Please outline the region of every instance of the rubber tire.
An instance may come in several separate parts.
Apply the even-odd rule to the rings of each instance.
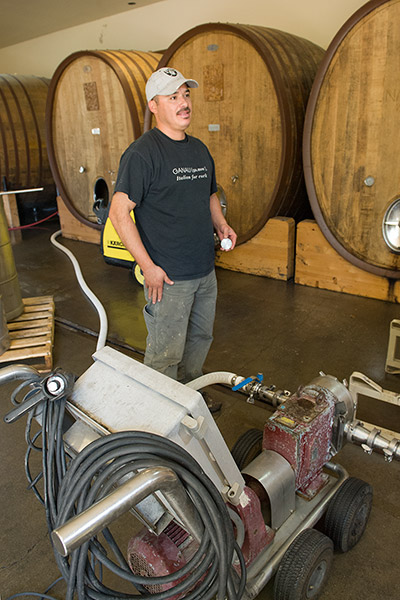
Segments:
[[[140,268],[137,262],[135,260],[132,266],[132,274],[134,279],[142,286],[143,286],[144,282],[144,278]]]
[[[314,529],[306,529],[297,536],[284,554],[275,577],[274,588],[274,600],[317,600],[328,578],[333,558],[333,543],[326,535]]]
[[[262,448],[263,431],[258,429],[253,428],[248,430],[239,437],[232,448],[231,453],[240,471],[261,452]]]
[[[345,553],[355,546],[361,538],[365,530],[371,510],[373,493],[372,487],[367,483],[357,478],[349,478],[344,482],[330,502],[329,502],[324,521],[324,533],[333,540],[335,550]]]

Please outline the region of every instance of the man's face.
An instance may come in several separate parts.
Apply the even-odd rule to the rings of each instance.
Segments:
[[[189,125],[191,120],[192,106],[190,95],[190,91],[187,85],[183,84],[174,94],[166,96],[158,96],[149,102],[149,107],[155,116],[158,128],[171,137],[181,136]]]

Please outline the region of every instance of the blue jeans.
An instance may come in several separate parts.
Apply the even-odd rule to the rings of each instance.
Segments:
[[[215,311],[217,295],[217,283],[214,269],[209,275],[198,279],[182,281],[176,281],[172,286],[164,283],[162,301],[155,304],[149,302],[146,286],[144,290],[147,303],[143,311],[148,333],[144,363],[158,371],[185,383],[202,375],[202,368],[213,339],[212,335],[215,316]]]

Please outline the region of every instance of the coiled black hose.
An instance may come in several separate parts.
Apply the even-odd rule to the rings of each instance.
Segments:
[[[131,595],[108,588],[102,582],[102,572],[105,567],[132,584],[137,592],[154,600],[164,600],[178,596],[187,600],[210,600],[216,596],[219,600],[241,600],[246,582],[246,571],[243,556],[235,541],[232,523],[226,506],[218,490],[193,457],[182,448],[168,439],[150,433],[135,431],[125,431],[108,435],[93,442],[68,463],[62,438],[66,397],[55,400],[45,400],[42,404],[42,461],[44,494],[42,499],[37,487],[40,474],[33,480],[27,465],[29,452],[40,449],[36,446],[37,434],[31,439],[29,429],[32,422],[32,413],[28,417],[26,437],[28,442],[26,469],[30,483],[36,494],[44,503],[49,533],[108,494],[115,485],[126,475],[146,468],[164,466],[173,469],[185,487],[204,525],[204,534],[198,550],[186,565],[174,573],[159,577],[145,577],[133,574],[127,562],[108,528],[104,529],[102,533],[114,555],[113,560],[107,555],[107,550],[96,537],[85,543],[65,559],[55,551],[56,562],[67,585],[66,600],[123,600],[138,600],[136,593]],[[174,582],[183,578],[176,586],[156,594],[150,594],[145,587]],[[231,566],[236,552],[240,565],[240,577]]]

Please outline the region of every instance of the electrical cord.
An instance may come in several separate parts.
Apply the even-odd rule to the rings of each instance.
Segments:
[[[59,317],[55,317],[55,323],[60,326],[73,331],[78,331],[93,337],[98,337],[98,333],[86,327],[70,321],[66,319]],[[128,351],[141,356],[144,357],[144,352],[142,349],[136,348],[130,345],[115,338],[107,337],[106,343],[111,344],[117,348],[121,348]]]
[[[165,600],[178,595],[186,600],[210,600],[216,596],[219,600],[241,600],[246,582],[246,569],[241,550],[235,540],[231,517],[219,491],[190,454],[172,441],[157,435],[144,432],[124,431],[101,437],[87,446],[71,461],[65,453],[63,439],[63,428],[66,400],[69,390],[55,399],[45,396],[40,405],[28,414],[25,436],[28,444],[25,467],[30,487],[44,505],[49,533],[108,494],[124,476],[155,466],[165,466],[174,470],[185,487],[204,526],[204,533],[199,547],[187,564],[175,572],[162,577],[144,577],[133,573],[108,527],[101,532],[107,545],[101,543],[98,536],[85,543],[66,558],[55,551],[56,562],[67,585],[66,600],[138,600],[137,592],[154,600]],[[107,588],[102,581],[105,568],[132,584],[134,591],[131,595]],[[29,466],[30,455],[36,451],[42,451],[42,472],[33,478]],[[151,595],[146,588],[177,582],[177,586]],[[31,434],[32,423],[39,412],[41,421],[41,431]],[[38,382],[34,381],[23,400],[28,399],[37,391]],[[232,566],[236,554],[240,565],[240,577]],[[43,489],[42,494],[38,489],[39,481]],[[41,436],[41,448],[36,444]]]
[[[5,599],[6,600],[12,600],[15,598],[27,596],[31,596],[38,597],[42,599],[45,598],[49,600],[57,600],[52,596],[50,596],[46,593],[48,592],[58,583],[64,579],[61,577],[57,579],[44,591],[46,592],[42,593],[30,592],[23,592],[14,594]]]
[[[22,593],[17,593],[12,595],[5,599],[6,600],[12,600],[15,598],[27,596],[31,597],[31,596],[48,599],[49,600],[58,600],[52,596],[47,595],[46,593],[30,592],[20,592]]]
[[[103,549],[99,549],[99,540],[87,542],[73,552],[70,558],[57,557],[59,567],[68,584],[66,600],[71,600],[76,590],[80,599],[108,600],[118,597],[134,600],[135,596],[125,595],[118,596],[118,592],[104,588],[96,578],[88,560],[88,553],[96,557],[97,561],[131,583],[141,591],[143,587],[166,584],[180,579],[184,575],[185,579],[173,588],[157,594],[151,594],[152,600],[163,600],[182,593],[187,600],[203,599],[210,600],[214,597],[236,600],[242,596],[245,583],[245,569],[241,552],[234,539],[232,523],[225,504],[218,491],[191,455],[171,441],[154,434],[127,431],[108,435],[93,442],[82,451],[71,463],[61,485],[57,501],[57,516],[53,527],[58,528],[75,514],[79,514],[98,500],[107,495],[111,488],[126,474],[154,466],[167,466],[175,471],[186,488],[204,524],[204,536],[200,547],[188,565],[184,569],[163,577],[144,577],[133,574],[127,565],[121,567],[109,559]],[[234,552],[238,554],[242,569],[239,586],[231,566]],[[107,536],[112,535],[107,529]]]

